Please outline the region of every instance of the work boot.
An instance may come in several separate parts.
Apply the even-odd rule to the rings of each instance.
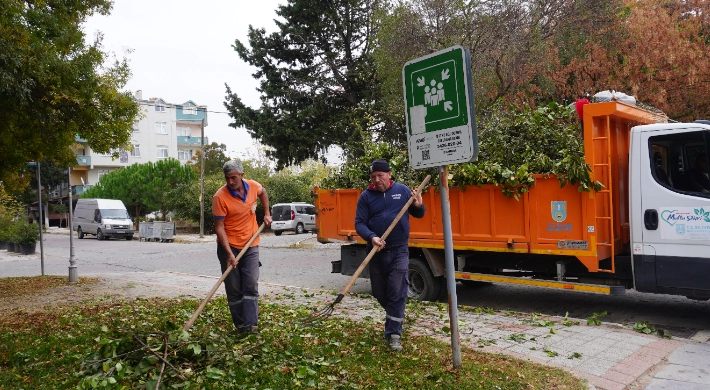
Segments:
[[[401,339],[401,335],[394,334],[390,336],[388,343],[389,348],[393,351],[397,352],[402,351]]]
[[[237,333],[237,339],[243,339],[247,338],[252,335],[259,339],[259,335],[258,326],[254,325],[251,326],[247,327],[242,327],[238,328]]]

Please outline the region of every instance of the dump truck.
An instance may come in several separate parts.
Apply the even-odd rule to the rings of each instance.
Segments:
[[[455,278],[466,285],[482,282],[508,283],[613,295],[623,294],[627,288],[641,292],[680,295],[697,300],[710,299],[710,189],[701,189],[695,179],[707,174],[707,158],[710,154],[710,121],[697,121],[693,123],[669,123],[665,116],[617,101],[586,104],[583,109],[583,128],[585,160],[591,168],[591,178],[604,186],[600,191],[580,191],[577,184],[561,186],[555,175],[534,175],[535,185],[517,199],[505,196],[499,187],[490,185],[450,188],[449,194]],[[411,218],[409,280],[409,297],[421,300],[434,300],[446,291],[444,243],[440,195],[431,187],[422,194],[427,211],[423,219]],[[366,243],[355,231],[354,223],[357,201],[362,189],[322,189],[315,187],[317,241],[323,243],[342,242],[340,259],[332,261],[332,271],[351,276],[366,256]],[[360,277],[369,277],[366,268]]]

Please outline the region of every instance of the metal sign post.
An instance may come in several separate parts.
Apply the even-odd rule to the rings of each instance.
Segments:
[[[450,322],[453,366],[456,370],[462,366],[458,324],[457,299],[455,285],[453,239],[450,210],[448,181],[446,165],[474,161],[478,154],[478,143],[473,100],[470,53],[463,46],[454,46],[407,62],[402,69],[409,155],[410,164],[415,169],[438,167],[440,175],[440,191],[445,260]]]

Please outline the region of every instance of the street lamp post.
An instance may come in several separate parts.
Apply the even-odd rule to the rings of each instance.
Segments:
[[[71,187],[71,169],[72,168],[68,167],[68,183],[69,223],[68,225],[69,229],[70,255],[69,266],[69,282],[72,283],[78,282],[78,270],[76,265],[76,261],[74,253],[73,236],[73,218],[72,203],[73,203]]]
[[[38,159],[36,164],[37,170],[38,192],[38,201],[39,221],[38,226],[39,230],[40,244],[41,268],[41,275],[43,276],[45,275],[44,268],[44,262],[43,239],[43,231],[44,217],[42,211],[41,181],[40,170],[40,163]]]
[[[204,170],[205,159],[204,130],[204,123],[205,119],[203,116],[201,124],[201,160],[200,164],[201,168],[200,181],[200,238],[204,237]],[[206,118],[206,111],[204,114]]]

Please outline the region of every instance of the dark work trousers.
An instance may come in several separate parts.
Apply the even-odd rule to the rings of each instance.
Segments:
[[[386,248],[376,253],[369,265],[369,271],[373,295],[384,309],[386,313],[384,338],[388,338],[393,334],[401,335],[405,309],[406,299],[408,295],[408,275],[409,255],[407,245],[390,248]]]
[[[229,307],[233,322],[238,331],[248,331],[253,325],[257,325],[258,321],[258,289],[259,267],[259,247],[255,246],[248,249],[239,261],[236,268],[231,271],[224,280],[225,289]],[[227,260],[227,253],[219,244],[217,252],[221,267],[222,273],[224,273],[228,267]],[[231,248],[232,251],[236,257],[242,249]]]

